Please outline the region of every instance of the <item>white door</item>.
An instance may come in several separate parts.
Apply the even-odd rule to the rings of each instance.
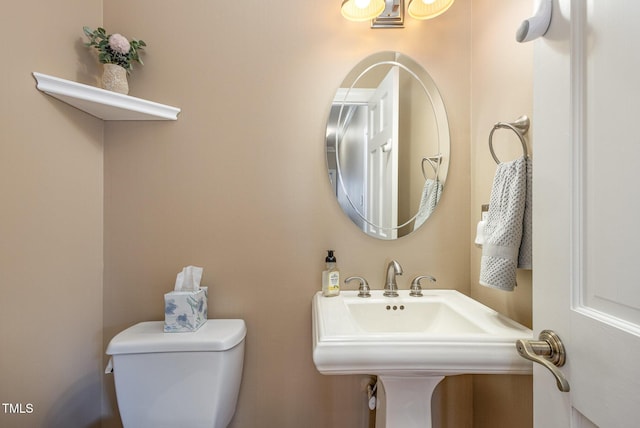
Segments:
[[[367,154],[367,209],[366,218],[371,222],[367,224],[367,233],[386,239],[393,239],[397,237],[398,195],[398,143],[399,121],[399,70],[398,66],[393,66],[376,90],[368,105],[369,110]]]
[[[538,364],[534,365],[534,427],[640,427],[640,227],[640,113],[640,49],[637,44],[640,37],[640,3],[635,0],[554,0],[552,25],[546,37],[535,42],[533,135],[535,140],[534,175],[534,264],[533,287],[534,335],[544,329],[554,330],[566,345],[567,363],[562,369],[572,388],[568,393],[559,392],[551,373]]]

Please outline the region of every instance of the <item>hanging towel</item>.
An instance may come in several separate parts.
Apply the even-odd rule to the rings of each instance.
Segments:
[[[532,160],[529,158],[526,159],[526,184],[525,207],[523,218],[523,230],[521,244],[519,249],[518,264],[518,268],[523,269],[532,269]]]
[[[516,272],[518,261],[518,255],[523,233],[523,225],[526,197],[526,158],[522,157],[513,161],[499,164],[497,168],[491,193],[487,222],[484,228],[485,241],[483,247],[480,270],[480,284],[486,286],[508,291],[512,291],[516,285]]]
[[[442,192],[442,183],[438,180],[426,179],[423,188],[418,213],[414,222],[414,226],[413,230],[417,230],[426,220],[431,215],[439,200]]]

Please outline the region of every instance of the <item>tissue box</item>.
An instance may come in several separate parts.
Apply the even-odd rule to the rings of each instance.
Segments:
[[[208,320],[207,307],[208,287],[202,287],[197,291],[173,291],[164,295],[165,305],[165,315],[164,332],[194,332]]]

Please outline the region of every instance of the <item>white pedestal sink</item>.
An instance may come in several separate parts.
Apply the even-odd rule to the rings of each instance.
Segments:
[[[344,291],[337,297],[323,297],[320,292],[314,295],[312,304],[313,350],[314,363],[321,373],[329,375],[362,374],[377,375],[384,389],[378,398],[380,403],[376,424],[376,428],[431,428],[431,395],[436,386],[445,376],[463,374],[532,374],[532,363],[518,356],[515,345],[516,339],[533,339],[532,331],[474,300],[454,290],[425,290],[422,297],[410,297],[408,290],[399,290],[399,297],[383,297],[383,290],[372,290],[370,298],[359,298],[356,291]]]

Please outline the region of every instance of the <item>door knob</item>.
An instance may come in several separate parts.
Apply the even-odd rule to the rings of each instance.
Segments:
[[[541,364],[551,371],[556,379],[558,389],[563,392],[568,392],[570,388],[568,381],[557,367],[563,366],[566,359],[565,349],[560,339],[556,333],[550,330],[543,330],[539,336],[539,340],[517,340],[515,345],[520,356],[537,363]]]

